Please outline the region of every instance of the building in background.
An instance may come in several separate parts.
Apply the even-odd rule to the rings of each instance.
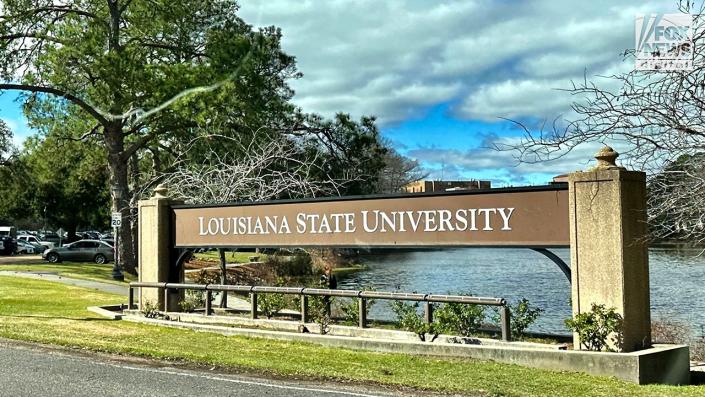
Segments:
[[[402,190],[407,193],[439,192],[446,191],[466,190],[483,189],[487,189],[491,188],[491,182],[486,180],[453,181],[441,181],[438,180],[434,181],[418,181],[410,183],[404,186]]]
[[[568,174],[563,174],[553,177],[551,182],[548,183],[551,185],[557,185],[568,184]]]

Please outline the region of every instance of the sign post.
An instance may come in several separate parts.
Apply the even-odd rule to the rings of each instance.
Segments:
[[[119,229],[122,224],[122,214],[119,212],[113,212],[111,218],[111,226],[113,227],[114,245],[114,266],[112,270],[112,278],[115,280],[124,281],[124,276],[121,270],[119,263],[119,252],[118,248],[119,238]]]

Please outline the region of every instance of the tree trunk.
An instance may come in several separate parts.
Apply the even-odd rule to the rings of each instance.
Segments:
[[[130,173],[132,181],[132,192],[130,204],[130,232],[133,250],[132,261],[137,265],[138,239],[138,228],[139,224],[138,213],[138,203],[141,197],[138,192],[140,189],[139,161],[136,153],[130,157]]]
[[[130,210],[130,197],[128,185],[128,170],[127,161],[122,157],[124,146],[124,138],[122,134],[122,126],[118,121],[107,126],[104,132],[107,145],[111,195],[111,208],[112,212],[120,212],[122,215],[122,224],[118,231],[117,240],[117,249],[119,260],[123,270],[131,274],[136,275],[136,267],[135,252],[132,238]]]
[[[225,249],[219,247],[218,251],[219,253],[221,272],[221,284],[226,286],[227,282],[227,271],[225,253]],[[220,305],[221,308],[227,308],[227,293],[223,291],[223,293]]]

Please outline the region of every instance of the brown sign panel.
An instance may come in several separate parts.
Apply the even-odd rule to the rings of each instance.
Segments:
[[[564,187],[542,187],[538,188],[499,189],[426,195],[425,194],[354,199],[347,198],[301,201],[254,203],[217,206],[174,206],[175,247],[413,247],[512,246],[551,247],[569,246],[568,192]]]

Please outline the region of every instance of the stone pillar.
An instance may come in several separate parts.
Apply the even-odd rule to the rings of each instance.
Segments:
[[[154,195],[149,199],[139,201],[139,211],[138,215],[139,225],[139,247],[138,254],[139,282],[183,282],[183,274],[177,275],[169,275],[170,265],[177,258],[172,258],[171,217],[171,205],[183,203],[170,199],[166,196],[167,190],[162,184],[154,189]],[[139,308],[142,309],[145,302],[151,302],[158,305],[159,310],[164,309],[164,291],[153,288],[143,288],[140,293]],[[179,302],[183,299],[183,291],[170,293],[167,305],[168,311],[177,311]]]
[[[570,240],[572,276],[572,305],[574,315],[590,311],[592,303],[603,304],[608,308],[614,307],[624,317],[622,346],[613,346],[616,350],[628,352],[651,346],[649,281],[646,212],[646,194],[645,173],[625,170],[614,163],[619,154],[607,146],[595,154],[599,164],[592,169],[584,172],[576,172],[569,175]],[[575,348],[579,349],[580,343],[577,333],[574,337]]]

